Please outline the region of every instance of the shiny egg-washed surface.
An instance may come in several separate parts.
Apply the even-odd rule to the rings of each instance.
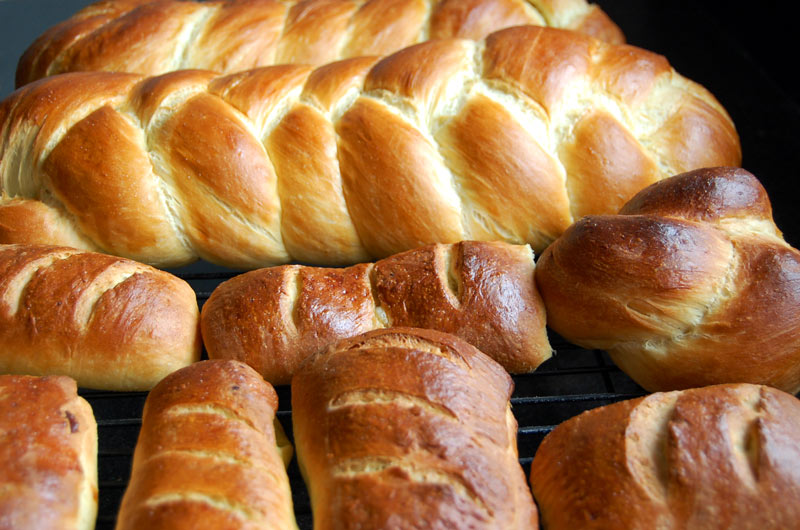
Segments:
[[[576,348],[556,336],[550,336],[557,353],[556,357],[546,362],[535,373],[513,377],[515,388],[511,398],[511,406],[518,423],[518,446],[521,463],[527,476],[536,449],[546,434],[557,424],[587,409],[642,395],[645,392],[614,366],[604,354]],[[141,424],[141,413],[147,393],[117,393],[86,390],[80,392],[93,407],[98,420],[99,452],[99,485],[100,495],[97,528],[101,530],[113,528],[120,501],[128,482],[133,451]],[[288,470],[298,524],[302,530],[311,529],[311,507],[306,488],[297,466],[297,461],[293,458]],[[289,437],[293,440],[290,386],[277,386],[279,404],[277,416]]]
[[[727,34],[720,17],[702,9],[714,2],[679,0],[672,2],[625,2],[602,0],[598,3],[625,31],[629,43],[665,54],[677,70],[710,89],[731,114],[740,134],[745,155],[745,166],[762,180],[773,202],[776,223],[793,246],[800,246],[800,217],[796,213],[797,194],[795,179],[789,178],[800,164],[800,139],[795,130],[800,118],[799,106],[784,94],[745,50],[752,41],[770,42],[775,26],[760,28],[752,24],[760,18],[751,11],[747,19],[748,39]],[[642,392],[602,354],[580,349],[551,337],[557,355],[532,374],[514,377],[516,387],[511,403],[520,426],[518,439],[521,459],[527,473],[534,453],[544,436],[553,426],[587,409],[636,395]],[[136,441],[145,394],[84,391],[98,418],[100,445],[100,510],[97,529],[112,529],[119,501],[125,487],[130,469],[130,456]],[[89,2],[65,0],[56,6],[42,0],[4,0],[0,5],[0,39],[9,55],[0,57],[3,65],[2,98],[11,93],[17,59],[34,38],[47,28]],[[300,528],[311,530],[309,502],[295,463],[290,466],[290,475]],[[189,280],[203,301],[220,280],[216,278],[220,268],[203,263],[192,269],[198,272]],[[278,416],[284,426],[291,423],[289,387],[278,387],[280,405]]]
[[[154,77],[105,72],[71,73],[27,85],[0,103],[0,191],[11,197],[0,200],[0,242],[68,244],[30,239],[45,221],[30,205],[46,205],[60,225],[88,247],[158,266],[178,266],[200,258],[232,267],[252,268],[294,261],[324,265],[344,265],[382,257],[427,244],[474,240],[528,243],[538,253],[582,215],[613,212],[644,185],[699,167],[740,165],[741,151],[736,128],[725,110],[708,90],[676,72],[664,57],[633,46],[613,45],[567,30],[526,26],[496,31],[482,41],[451,39],[425,42],[382,58],[353,58],[317,67],[280,65],[223,76],[204,71],[185,70]]]
[[[92,4],[44,32],[22,55],[17,70],[17,86],[46,76],[73,71],[122,71],[153,75],[180,69],[204,69],[227,73],[274,64],[322,64],[343,58],[368,55],[384,55],[427,39],[457,37],[479,39],[498,29],[525,24],[572,29],[611,42],[623,42],[624,38],[619,29],[599,7],[581,0],[244,0],[237,1],[105,0]]]

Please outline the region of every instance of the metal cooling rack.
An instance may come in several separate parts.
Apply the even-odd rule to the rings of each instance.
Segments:
[[[644,395],[644,391],[614,365],[605,353],[582,349],[568,343],[560,337],[551,333],[550,340],[557,353],[534,373],[514,376],[515,390],[511,399],[512,407],[518,422],[518,441],[520,460],[527,476],[535,452],[545,435],[561,422],[586,410],[618,401]],[[98,426],[99,504],[97,530],[113,530],[120,501],[128,482],[132,457],[141,424],[141,415],[147,392],[112,392],[81,389],[80,393],[92,405]],[[218,284],[239,273],[201,263],[192,269],[210,269],[214,272],[171,271],[188,282],[194,289],[201,307]],[[301,530],[312,530],[310,502],[295,459],[288,470],[298,524]],[[277,415],[289,438],[293,440],[291,420],[291,395],[289,386],[276,387],[279,399],[279,409]]]

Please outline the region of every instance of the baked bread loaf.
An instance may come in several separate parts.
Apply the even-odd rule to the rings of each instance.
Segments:
[[[84,399],[78,396],[75,381],[63,376],[37,377],[30,376],[0,375],[0,530],[94,530],[98,501],[97,450],[97,427],[91,407]]]
[[[201,350],[198,308],[195,294],[188,284],[175,276],[129,260],[69,248],[38,245],[0,245],[0,373],[40,375],[60,374],[74,378],[81,387],[115,390],[148,390],[169,373],[199,359]]]
[[[308,359],[292,380],[292,417],[298,461],[309,490],[315,529],[406,528],[537,529],[537,512],[518,459],[516,444],[516,422],[508,403],[514,383],[501,367],[473,347],[450,334],[409,328],[395,328],[375,331],[343,341]]]
[[[532,463],[530,479],[545,529],[555,530],[623,528],[633,530],[789,529],[797,527],[800,516],[800,475],[797,464],[800,460],[800,400],[766,385],[736,384],[656,394],[587,411],[557,426],[542,442]]]
[[[20,86],[49,75],[73,71],[116,71],[155,75],[181,69],[202,69],[227,73],[276,64],[325,64],[342,58],[372,55],[385,55],[424,40],[457,37],[480,40],[493,31],[507,27],[529,24],[573,29],[610,42],[620,43],[625,41],[621,31],[600,8],[583,0],[297,0],[236,0],[207,2],[164,0],[106,0],[89,5],[69,19],[49,29],[26,50],[18,65],[16,83]]]
[[[570,31],[528,26],[499,31],[480,43],[464,40],[428,41],[383,59],[357,58],[319,67],[280,65],[219,78],[208,72],[184,71],[153,78],[107,73],[66,74],[28,85],[0,104],[0,183],[8,198],[37,199],[63,212],[56,216],[105,252],[160,266],[184,264],[199,257],[234,268],[254,268],[290,261],[319,264],[353,264],[433,243],[450,243],[470,239],[530,243],[537,253],[582,214],[617,211],[626,199],[654,180],[697,167],[740,163],[739,138],[726,112],[705,89],[677,75],[663,57],[628,46],[613,46]],[[0,208],[0,226],[25,224],[24,208],[5,218]]]
[[[201,322],[203,341],[210,358],[231,358],[246,362],[273,384],[287,384],[304,359],[338,340],[378,328],[393,326],[425,328],[454,334],[478,348],[513,373],[529,372],[550,357],[552,352],[546,332],[544,308],[535,287],[533,254],[528,246],[493,242],[464,242],[451,245],[430,245],[386,258],[374,264],[362,264],[342,269],[330,269],[291,265],[253,271],[235,277],[219,285],[202,307]]]
[[[800,386],[800,253],[785,242],[773,221],[768,194],[752,174],[739,168],[710,168],[686,173],[660,182],[640,192],[615,216],[589,216],[577,222],[542,254],[537,264],[536,281],[545,303],[548,325],[569,341],[584,347],[606,349],[617,365],[642,386],[650,391],[680,389],[719,383],[764,383],[796,394]]]
[[[273,426],[278,400],[274,389],[249,367],[236,361],[201,361],[169,375],[151,391],[145,404],[141,429],[134,454],[130,481],[123,498],[117,519],[117,529],[148,530],[296,529],[288,479],[277,443]]]

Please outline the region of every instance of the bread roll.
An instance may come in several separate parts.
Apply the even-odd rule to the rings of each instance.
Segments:
[[[152,390],[145,403],[140,434],[135,450],[130,481],[123,498],[117,520],[117,530],[151,530],[296,529],[288,479],[278,447],[273,423],[279,402],[274,389],[254,371],[241,362],[216,360],[199,362],[169,375]]]
[[[199,359],[201,347],[196,296],[188,284],[175,276],[129,260],[69,248],[38,245],[0,245],[0,373],[41,375],[56,374],[71,376],[82,387],[112,390],[148,390],[169,373]]]
[[[94,530],[98,500],[97,453],[97,428],[91,407],[84,399],[78,396],[75,381],[65,376],[34,377],[30,376],[0,375],[0,530]]]
[[[0,189],[9,198],[38,199],[61,213],[52,215],[102,251],[159,266],[176,266],[199,258],[244,270],[293,261],[311,264],[353,264],[429,244],[478,239],[530,244],[538,253],[580,215],[613,212],[645,185],[678,172],[713,165],[737,165],[741,158],[738,136],[725,110],[706,90],[678,75],[663,57],[629,46],[613,46],[570,31],[528,26],[495,32],[482,42],[452,39],[426,42],[382,59],[360,57],[317,68],[281,65],[219,78],[208,72],[183,71],[152,78],[110,73],[65,74],[26,86],[0,104]],[[21,212],[5,217],[0,207],[0,226],[26,223]]]
[[[431,245],[389,257],[374,264],[364,264],[342,269],[328,269],[292,265],[252,271],[220,284],[204,305],[201,315],[203,341],[210,358],[232,358],[247,362],[273,384],[288,384],[293,374],[305,358],[337,340],[386,326],[406,326],[433,329],[457,335],[487,354],[512,373],[530,372],[552,355],[546,331],[544,309],[535,287],[533,254],[528,246],[486,242],[463,242],[452,245]]]
[[[374,331],[343,341],[308,359],[292,380],[293,426],[299,464],[310,493],[315,529],[404,528],[537,529],[537,511],[518,460],[516,441],[516,422],[508,404],[514,383],[501,367],[464,341],[438,331],[395,328]]]
[[[555,26],[580,31],[611,42],[624,42],[622,33],[600,8],[583,0],[359,0],[243,0],[202,2],[166,0],[106,0],[89,5],[69,19],[49,29],[28,48],[19,62],[16,77],[17,87],[52,74],[84,70],[119,71],[155,75],[178,69],[204,69],[227,73],[274,64],[323,64],[343,58],[370,55],[384,55],[423,40],[452,37],[481,39],[494,30],[526,24]]]
[[[548,325],[567,340],[584,347],[607,349],[617,365],[647,390],[670,390],[715,384],[743,382],[767,384],[795,394],[800,388],[800,253],[785,242],[774,224],[767,193],[753,175],[739,168],[711,168],[678,175],[643,190],[615,216],[589,216],[576,223],[539,258],[536,279],[547,309]]]
[[[766,386],[736,384],[656,394],[587,411],[559,425],[544,439],[533,460],[530,478],[544,527],[552,530],[625,528],[631,530],[796,529],[800,518],[800,402],[795,397]]]

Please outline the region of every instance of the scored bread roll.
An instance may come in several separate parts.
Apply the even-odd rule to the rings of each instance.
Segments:
[[[32,376],[0,375],[0,530],[90,530],[94,529],[98,505],[97,450],[97,427],[91,407],[84,399],[78,396],[75,381],[65,376],[36,377]]]
[[[149,530],[296,529],[290,488],[274,427],[278,400],[275,390],[249,367],[236,361],[200,361],[169,375],[150,392],[145,404],[141,429],[134,453],[130,482],[123,497],[117,520],[117,529]]]
[[[583,347],[607,349],[616,364],[647,390],[671,390],[720,383],[746,382],[773,386],[795,394],[800,388],[800,253],[785,242],[774,224],[768,194],[752,174],[740,168],[709,168],[675,176],[642,190],[617,215],[588,216],[576,223],[540,256],[535,277],[546,306],[548,325],[567,340]]]
[[[151,78],[115,73],[72,73],[26,85],[0,104],[0,182],[6,199],[42,200],[77,238],[85,238],[102,251],[161,266],[174,266],[201,258],[242,270],[295,261],[311,264],[353,264],[433,243],[451,243],[471,239],[529,243],[537,253],[582,214],[613,212],[645,185],[678,172],[713,165],[739,165],[741,158],[738,136],[728,115],[708,91],[677,74],[663,57],[631,46],[614,46],[571,31],[527,26],[498,31],[481,42],[454,39],[425,42],[387,57],[350,59],[316,68],[284,64],[218,78],[208,72],[182,71]],[[12,230],[21,224],[41,222],[43,215],[21,208],[0,210],[0,224],[27,238],[31,230]]]
[[[309,488],[315,530],[354,528],[412,528],[537,529],[537,513],[518,458],[516,443],[516,424],[509,401],[514,383],[502,368],[478,350],[454,336],[429,330],[395,328],[375,331],[342,341],[307,360],[292,380],[292,418],[299,465]]]
[[[81,387],[115,390],[148,390],[169,373],[199,359],[201,350],[198,307],[195,294],[186,282],[170,274],[130,260],[63,247],[39,245],[0,245],[0,373],[40,375],[58,374],[73,377]]]
[[[20,86],[46,76],[70,71],[105,70],[155,75],[178,69],[204,69],[226,73],[275,64],[322,64],[349,57],[388,54],[422,40],[455,37],[481,39],[489,33],[506,27],[530,24],[572,29],[612,42],[624,42],[622,32],[600,8],[583,0],[356,0],[242,0],[205,2],[164,0],[106,0],[92,4],[48,30],[27,49],[17,65],[16,84]]]
[[[491,357],[512,373],[530,372],[550,357],[552,352],[546,332],[544,307],[535,288],[533,254],[528,246],[494,242],[463,242],[452,245],[430,245],[395,255],[377,262],[340,269],[319,268],[291,265],[252,271],[222,283],[212,293],[201,312],[202,338],[210,358],[237,358],[253,367],[273,384],[288,384],[293,374],[304,359],[335,341],[378,328],[393,326],[425,328],[455,334]]]
[[[800,402],[795,397],[764,385],[736,384],[656,394],[587,411],[557,426],[542,442],[532,463],[530,479],[544,527],[554,530],[625,528],[632,530],[795,529],[800,519],[800,443]]]

